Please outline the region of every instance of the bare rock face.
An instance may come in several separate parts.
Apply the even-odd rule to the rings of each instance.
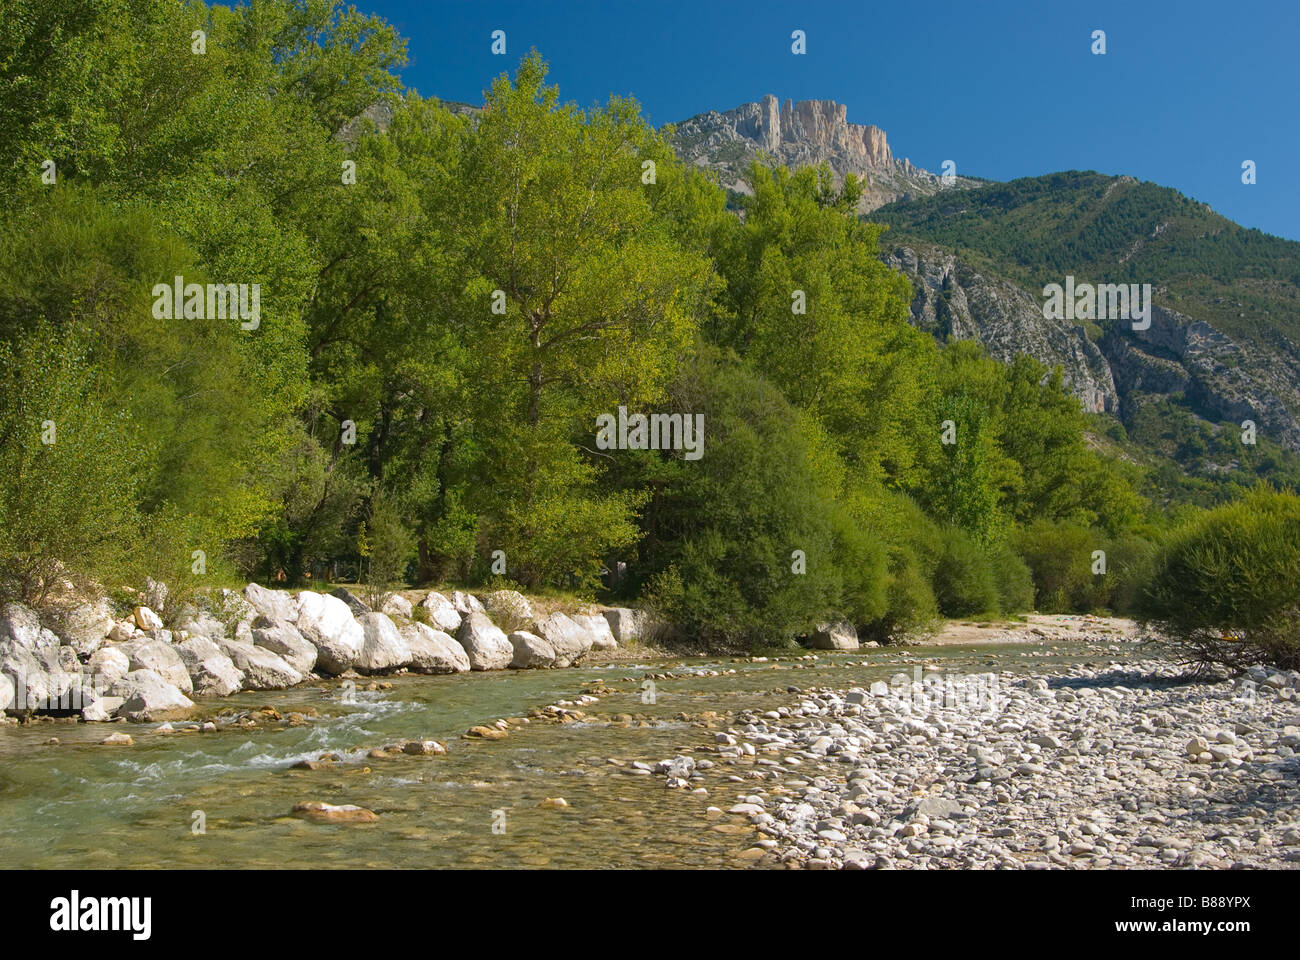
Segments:
[[[1183,396],[1194,397],[1201,412],[1212,419],[1240,423],[1248,418],[1289,449],[1300,450],[1300,417],[1291,411],[1300,408],[1299,368],[1290,369],[1285,353],[1255,349],[1253,345],[1238,343],[1208,323],[1155,304],[1148,329],[1134,331],[1129,323],[1112,324],[1095,343],[1077,321],[1043,317],[1043,298],[1007,280],[982,274],[954,254],[932,246],[899,246],[883,257],[885,263],[907,275],[914,285],[910,322],[942,341],[949,338],[980,341],[994,358],[1008,363],[1023,353],[1050,367],[1061,365],[1068,388],[1088,412],[1105,412],[1129,417],[1135,395],[1152,398]]]
[[[400,631],[410,653],[410,668],[416,672],[434,674],[465,672],[471,669],[470,661],[464,648],[450,634],[418,622],[412,622],[403,626]]]
[[[949,338],[980,341],[994,358],[1007,362],[1024,353],[1049,366],[1062,365],[1069,389],[1089,412],[1118,411],[1120,399],[1106,356],[1072,321],[1044,318],[1041,301],[1013,283],[980,274],[953,255],[934,248],[897,247],[883,262],[909,276],[915,292],[911,308],[911,323],[942,341]]]
[[[493,670],[504,669],[509,666],[514,656],[514,650],[505,633],[493,624],[486,614],[479,612],[472,612],[464,618],[456,639],[465,650],[473,670]]]
[[[949,186],[966,187],[976,182],[958,176],[948,185],[939,176],[894,158],[884,131],[875,126],[847,122],[847,106],[830,100],[785,101],[784,106],[770,93],[757,102],[747,103],[727,112],[710,111],[679,123],[672,143],[681,159],[718,173],[724,186],[743,193],[752,192],[744,180],[745,169],[760,150],[791,168],[828,164],[837,185],[842,185],[847,174],[851,172],[866,182],[859,210],[865,213],[890,201],[908,196],[933,194]]]

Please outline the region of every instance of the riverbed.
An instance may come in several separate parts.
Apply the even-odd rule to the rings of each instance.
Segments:
[[[898,647],[758,662],[743,658],[668,658],[573,669],[393,677],[382,690],[331,682],[201,703],[218,729],[202,733],[157,725],[44,722],[0,728],[0,854],[9,866],[30,868],[271,867],[681,868],[740,865],[737,855],[752,844],[753,828],[706,811],[733,805],[752,759],[713,757],[715,735],[741,710],[775,710],[811,687],[860,688],[928,664],[950,674],[1053,671],[1083,664],[1121,663],[1141,655],[1135,642],[1045,641]],[[665,778],[631,766],[679,755],[719,760],[684,789],[665,789]],[[294,804],[311,800],[361,806],[379,815],[373,823],[324,824],[289,816]],[[371,756],[371,749],[415,738],[432,738],[447,745],[446,756]],[[532,709],[561,702],[583,715],[569,722],[518,721]],[[468,728],[513,717],[504,740],[465,739]],[[231,718],[265,706],[284,719],[296,712],[316,715],[239,725]],[[338,759],[318,770],[294,769],[294,764],[333,753]],[[131,734],[131,746],[107,746],[99,742],[115,731]],[[655,677],[653,703],[646,703],[645,678]],[[538,807],[546,798],[565,798],[566,807]],[[576,703],[585,690],[598,702]]]

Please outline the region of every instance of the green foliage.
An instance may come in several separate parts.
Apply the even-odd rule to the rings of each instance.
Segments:
[[[914,552],[901,548],[891,559],[886,588],[886,606],[883,614],[865,625],[861,632],[862,638],[882,643],[901,640],[926,632],[938,618],[940,613],[930,579]]]
[[[1101,605],[1105,599],[1101,576],[1093,574],[1093,551],[1104,548],[1099,533],[1072,521],[1052,521],[1043,519],[1016,530],[1014,535],[1016,548],[1032,572],[1036,609],[1041,612],[1089,611]]]
[[[1125,430],[1100,427],[1065,390],[1062,374],[1023,358],[999,364],[969,342],[939,346],[909,323],[910,286],[878,260],[883,226],[855,215],[863,185],[853,177],[837,188],[828,170],[750,166],[751,195],[731,194],[673,155],[671,127],[655,132],[626,97],[585,110],[562,101],[536,51],[492,83],[483,111],[452,109],[400,87],[406,44],[384,21],[328,0],[256,0],[233,7],[157,0],[13,0],[0,13],[0,215],[0,358],[7,387],[0,404],[0,575],[8,592],[38,598],[56,576],[164,579],[180,597],[237,573],[302,580],[356,562],[373,604],[406,579],[414,559],[419,579],[493,582],[492,554],[503,550],[510,582],[530,590],[599,591],[602,568],[629,567],[617,589],[708,641],[780,646],[828,619],[849,619],[868,637],[888,641],[926,630],[938,615],[1135,606],[1155,565],[1152,544],[1166,520],[1136,491],[1168,488],[1161,462],[1122,463],[1144,442],[1198,464],[1179,502],[1214,503],[1242,492],[1217,469],[1234,458],[1236,477],[1288,476],[1300,461],[1266,441],[1242,451],[1228,430],[1140,405]],[[1175,216],[1182,235],[1201,214],[1161,192],[1072,173],[1047,184],[992,185],[961,193],[1001,230],[995,238],[950,205],[952,194],[883,212],[902,232],[923,230],[1019,264],[1019,276],[1131,247],[1127,225]],[[704,455],[595,448],[595,419],[618,410],[705,416]],[[180,274],[186,281],[260,284],[261,326],[245,331],[231,318],[155,318],[150,291]],[[1188,297],[1239,285],[1219,268],[1259,254],[1252,277],[1277,279],[1280,261],[1271,243],[1222,229],[1210,287],[1178,287]],[[1196,244],[1168,252],[1178,271],[1204,268]],[[45,418],[57,421],[58,445],[32,442]],[[1108,575],[1090,574],[1091,549],[1109,551]],[[208,54],[189,53],[196,23],[208,32]],[[40,182],[45,159],[55,161],[57,183]],[[941,443],[943,421],[954,423],[956,444]]]
[[[965,617],[997,612],[999,603],[998,586],[988,559],[974,540],[961,529],[956,527],[945,529],[942,536],[942,549],[933,577],[934,591],[940,612],[949,617]]]
[[[672,389],[673,411],[704,415],[707,453],[696,461],[675,461],[674,479],[646,506],[648,526],[641,560],[653,570],[647,592],[661,614],[703,637],[726,643],[771,643],[809,631],[817,622],[838,614],[864,620],[883,611],[883,598],[875,583],[883,579],[884,555],[870,540],[856,532],[847,518],[838,515],[833,492],[817,472],[813,432],[773,385],[717,348],[701,347]],[[795,572],[795,550],[806,558],[806,573]],[[846,583],[843,567],[858,566]]]
[[[361,525],[358,534],[358,551],[363,561],[363,582],[365,586],[365,599],[372,609],[379,609],[395,589],[399,587],[415,551],[415,538],[403,521],[403,514],[397,501],[382,488],[375,491],[370,500],[368,515]]]
[[[997,607],[1000,612],[1007,615],[1021,613],[1034,608],[1034,585],[1032,573],[1023,559],[1017,554],[1008,541],[1002,540],[988,550],[987,556],[997,595]]]
[[[75,337],[60,338],[51,326],[41,323],[15,341],[0,346],[0,594],[40,603],[63,578],[119,576],[139,544],[141,524],[136,501],[150,452],[136,427],[124,413],[113,411],[102,398],[109,385],[102,372],[86,362],[82,346]]]
[[[1300,558],[1300,496],[1259,487],[1237,502],[1210,510],[1173,530],[1157,551],[1153,578],[1138,607],[1143,618],[1180,646],[1191,661],[1203,667],[1220,664],[1236,671],[1258,663],[1273,663],[1290,669],[1300,666]]]
[[[755,193],[744,201],[744,220],[722,220],[715,247],[718,267],[727,285],[716,299],[707,330],[711,341],[734,349],[783,390],[791,402],[813,415],[829,432],[846,461],[867,480],[880,481],[888,473],[905,475],[913,463],[913,436],[926,393],[925,369],[935,350],[930,339],[906,323],[911,294],[907,280],[878,261],[879,226],[858,221],[848,196],[833,190],[828,169],[804,169],[793,173],[755,161],[748,174]]]

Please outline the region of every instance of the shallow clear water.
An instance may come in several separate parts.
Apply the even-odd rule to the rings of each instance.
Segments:
[[[155,725],[45,723],[0,727],[0,861],[9,867],[126,868],[155,867],[468,867],[501,868],[683,867],[736,865],[735,852],[753,843],[753,830],[704,817],[707,805],[727,807],[753,787],[725,780],[750,768],[721,762],[706,774],[707,798],[665,788],[663,776],[633,776],[607,759],[658,761],[684,751],[709,750],[715,732],[728,725],[724,712],[754,707],[770,710],[798,699],[787,686],[848,688],[887,678],[922,661],[940,663],[946,672],[1027,671],[1064,663],[1099,662],[1097,649],[1062,643],[1051,646],[917,647],[823,655],[816,663],[679,659],[553,671],[516,671],[392,679],[392,690],[358,692],[348,704],[336,683],[201,702],[209,712],[272,706],[284,715],[313,706],[320,714],[303,726],[222,727],[216,733],[157,733]],[[575,696],[598,681],[611,688],[579,723],[514,726],[504,741],[462,739],[465,729]],[[376,824],[322,824],[287,816],[295,803],[307,800],[358,804],[379,814]],[[447,756],[366,758],[369,749],[412,738],[433,738],[447,743]],[[656,704],[642,704],[640,685],[646,673],[733,670],[737,673],[656,680]],[[330,750],[344,755],[344,761],[318,771],[288,769]],[[136,744],[114,748],[97,742],[113,732],[130,732]],[[565,797],[568,809],[538,809],[546,797]],[[206,833],[192,832],[195,811],[206,816]],[[616,721],[617,715],[634,715],[650,726]],[[723,714],[718,721],[698,721],[705,710]],[[1123,660],[1130,647],[1104,657]]]

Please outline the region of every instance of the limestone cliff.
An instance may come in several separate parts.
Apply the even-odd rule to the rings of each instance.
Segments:
[[[933,194],[946,186],[941,177],[894,157],[884,131],[876,126],[847,123],[847,107],[830,100],[785,101],[782,106],[772,94],[725,112],[709,111],[677,124],[672,143],[682,159],[717,173],[724,186],[742,193],[750,192],[743,175],[750,160],[762,150],[792,169],[827,162],[838,184],[851,172],[865,180],[866,187],[860,209],[864,213],[896,199]],[[974,182],[960,176],[952,186],[969,186]]]

